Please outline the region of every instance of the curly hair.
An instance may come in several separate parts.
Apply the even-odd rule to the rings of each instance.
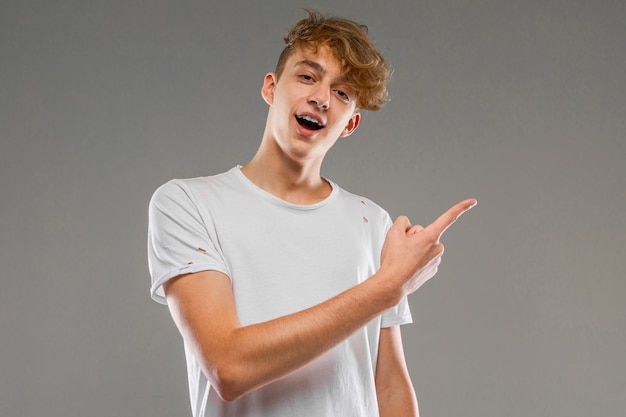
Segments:
[[[309,16],[295,23],[284,37],[285,46],[278,60],[275,71],[278,77],[282,74],[287,60],[295,51],[305,49],[316,52],[318,47],[327,46],[334,57],[339,62],[343,75],[349,86],[355,90],[357,95],[356,102],[358,108],[373,111],[379,111],[388,101],[387,84],[391,76],[392,70],[387,62],[368,37],[368,27],[348,19],[337,17],[327,17],[315,10],[305,9]]]

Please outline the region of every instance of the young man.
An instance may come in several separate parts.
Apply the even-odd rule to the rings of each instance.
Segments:
[[[405,216],[392,223],[387,213],[371,201],[347,192],[319,174],[324,156],[339,138],[347,137],[359,127],[360,109],[377,110],[384,104],[390,69],[368,38],[366,28],[347,19],[325,17],[312,11],[307,18],[292,26],[275,72],[265,75],[261,94],[269,106],[265,131],[258,152],[248,164],[216,176],[171,181],[157,190],[150,204],[149,255],[153,299],[167,304],[184,341],[193,416],[418,416],[417,404],[405,363],[399,325],[412,322],[406,297],[436,273],[443,249],[439,237],[457,217],[476,203],[473,199],[459,203],[426,228],[411,225]]]

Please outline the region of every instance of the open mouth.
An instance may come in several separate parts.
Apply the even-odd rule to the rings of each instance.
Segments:
[[[314,130],[314,131],[322,129],[324,126],[321,121],[309,115],[298,115],[297,114],[296,119],[299,124],[306,129],[310,130]]]

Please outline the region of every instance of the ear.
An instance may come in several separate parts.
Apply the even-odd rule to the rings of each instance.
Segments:
[[[346,137],[351,135],[356,129],[359,125],[361,117],[360,113],[356,112],[355,112],[348,122],[348,123],[342,132],[340,136],[341,138]]]
[[[272,105],[273,101],[274,94],[274,90],[276,85],[277,78],[275,73],[271,72],[264,77],[263,84],[261,94],[263,98],[268,105]]]

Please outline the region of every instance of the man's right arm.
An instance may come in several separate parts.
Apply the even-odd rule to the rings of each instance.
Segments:
[[[441,235],[459,216],[475,204],[475,200],[466,200],[453,207],[428,227],[411,226],[406,217],[398,218],[387,235],[381,257],[381,269],[368,280],[322,303],[305,310],[262,323],[242,326],[237,316],[234,298],[229,278],[220,272],[208,271],[178,276],[165,283],[164,288],[171,314],[184,339],[199,362],[205,375],[222,399],[230,401],[295,371],[338,344],[419,287],[436,273],[443,247],[439,241]]]

